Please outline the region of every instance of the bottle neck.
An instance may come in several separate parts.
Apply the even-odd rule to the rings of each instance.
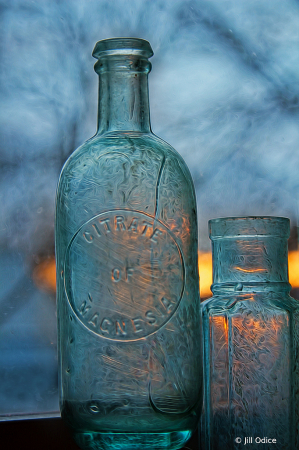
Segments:
[[[230,290],[243,291],[245,287],[254,287],[258,290],[264,290],[278,283],[284,285],[287,290],[289,290],[288,277],[288,256],[287,239],[276,236],[244,236],[240,237],[212,238],[213,260],[213,285],[211,289],[219,291],[222,286]]]
[[[145,133],[151,132],[150,123],[148,88],[148,74],[151,68],[150,62],[145,58],[139,55],[108,55],[100,59],[95,65],[95,69],[99,76],[98,128],[97,134],[116,131],[131,131]]]

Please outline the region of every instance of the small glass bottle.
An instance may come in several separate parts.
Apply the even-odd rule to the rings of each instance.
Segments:
[[[299,448],[299,303],[289,296],[287,240],[290,232],[289,219],[274,217],[217,218],[209,222],[213,253],[213,297],[202,303],[202,310],[204,337],[204,410],[201,422],[200,448],[207,450],[267,449],[294,450]]]
[[[147,78],[152,64],[147,60],[153,53],[148,41],[132,38],[117,38],[97,42],[92,56],[98,59],[95,69],[99,76],[99,108],[97,133],[70,156],[61,173],[57,194],[56,213],[56,246],[61,415],[70,426],[79,446],[84,449],[177,449],[182,447],[197,426],[202,404],[201,345],[199,289],[197,259],[197,225],[195,192],[189,171],[180,155],[169,145],[153,134],[150,127]]]

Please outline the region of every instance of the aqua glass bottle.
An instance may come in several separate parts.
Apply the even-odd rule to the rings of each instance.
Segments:
[[[61,173],[57,194],[56,223],[57,285],[61,414],[72,430],[76,441],[82,449],[177,449],[183,447],[198,423],[202,402],[200,307],[197,257],[197,225],[195,192],[189,171],[180,155],[171,146],[151,133],[149,114],[148,79],[151,65],[148,59],[153,54],[150,44],[144,40],[132,38],[117,38],[97,42],[92,55],[98,59],[95,69],[99,76],[98,132],[74,152],[67,161]]]
[[[274,217],[218,218],[209,222],[213,253],[213,297],[202,303],[202,310],[204,337],[204,410],[201,421],[200,440],[202,450],[236,450],[240,449],[257,450],[264,449],[295,450],[299,448],[299,303],[289,296],[287,240],[290,232],[289,219]]]

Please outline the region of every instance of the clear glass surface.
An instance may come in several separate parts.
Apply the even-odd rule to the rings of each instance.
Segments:
[[[136,0],[133,8],[124,7],[123,0],[107,1],[45,1],[42,8],[36,1],[3,1],[1,35],[1,119],[0,180],[1,184],[0,245],[0,356],[0,420],[59,414],[57,383],[54,230],[54,209],[57,180],[63,164],[72,151],[96,132],[97,77],[91,68],[93,59],[90,54],[92,43],[110,36],[146,36],[155,49],[154,68],[150,76],[150,99],[153,131],[177,149],[190,168],[195,185],[198,205],[201,288],[204,298],[210,297],[209,288],[212,282],[207,222],[210,218],[231,215],[282,215],[291,218],[290,267],[289,273],[293,297],[299,298],[299,256],[295,228],[298,222],[298,175],[299,157],[298,146],[299,12],[298,3],[293,0],[270,2],[221,2],[214,0],[205,3],[180,1],[169,2]],[[51,270],[50,284],[43,275],[44,291],[36,283],[35,273],[40,271],[47,261]]]
[[[213,252],[213,282],[212,289],[214,296],[202,303],[202,311],[204,335],[204,412],[202,417],[200,437],[202,449],[217,450],[236,450],[246,445],[251,449],[270,449],[276,446],[284,450],[293,450],[299,448],[299,303],[289,296],[289,290],[287,264],[287,239],[289,235],[289,220],[284,218],[268,217],[235,218],[210,220],[210,234]]]
[[[201,363],[201,340],[197,248],[196,200],[191,176],[183,160],[173,148],[151,133],[149,121],[147,79],[150,65],[147,59],[149,44],[141,39],[108,40],[97,44],[94,54],[100,58],[95,67],[100,79],[99,122],[98,133],[73,153],[65,165],[61,175],[57,195],[56,224],[57,288],[61,391],[60,399],[62,416],[73,430],[75,439],[82,448],[93,449],[181,448],[196,428],[201,410],[202,390]]]

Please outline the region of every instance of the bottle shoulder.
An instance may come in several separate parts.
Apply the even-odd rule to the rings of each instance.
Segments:
[[[62,170],[62,173],[71,167],[80,166],[80,162],[84,160],[89,160],[94,157],[100,157],[109,152],[117,154],[123,153],[129,157],[132,152],[134,153],[138,150],[153,152],[154,160],[158,158],[167,158],[178,162],[185,170],[189,171],[185,162],[181,155],[169,144],[165,141],[152,133],[126,132],[121,131],[117,132],[111,132],[100,135],[95,135],[86,141],[71,154],[67,160]]]
[[[275,292],[271,291],[269,292],[262,292],[238,294],[216,295],[206,300],[201,303],[201,308],[203,316],[232,315],[248,314],[250,311],[254,312],[271,311],[278,314],[282,313],[291,314],[299,314],[299,302],[286,293],[284,292]]]
[[[166,224],[172,232],[176,233],[186,240],[192,233],[192,240],[197,240],[196,198],[192,179],[184,161],[172,147],[161,139],[150,133],[124,132],[117,132],[94,136],[73,152],[65,164],[61,174],[57,191],[56,203],[57,219],[60,225],[64,221],[67,228],[72,218],[72,232],[91,218],[106,211],[119,210],[129,210],[143,212]]]
[[[161,175],[167,173],[167,180],[170,185],[178,176],[178,172],[180,172],[180,181],[184,180],[184,184],[188,186],[195,200],[195,192],[192,178],[189,170],[184,160],[178,152],[170,145],[152,133],[124,132],[110,132],[100,135],[95,135],[80,146],[72,153],[65,163],[62,169],[58,185],[58,189],[66,183],[73,183],[77,184],[79,180],[93,179],[98,180],[103,172],[111,171],[113,165],[116,166],[120,164],[124,167],[126,165],[131,167],[130,176],[137,177],[144,176],[147,172],[147,178],[158,171]],[[138,166],[142,167],[143,170],[136,170]]]

